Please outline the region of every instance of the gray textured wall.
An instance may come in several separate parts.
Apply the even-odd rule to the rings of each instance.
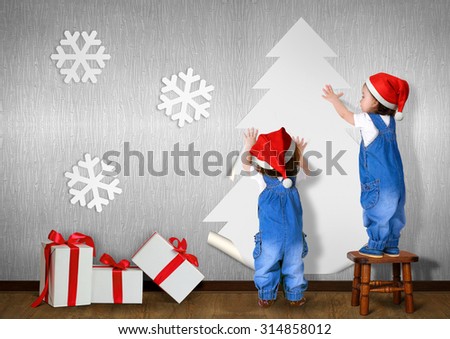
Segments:
[[[87,152],[100,157],[107,150],[123,151],[123,143],[128,141],[133,150],[170,150],[177,141],[184,150],[192,141],[201,153],[214,149],[224,154],[241,147],[241,131],[234,128],[265,93],[251,88],[275,61],[265,56],[301,16],[339,56],[329,62],[353,88],[345,92],[349,103],[357,105],[360,95],[360,87],[368,75],[381,71],[387,71],[405,78],[412,84],[405,120],[399,125],[398,136],[405,168],[408,195],[407,208],[408,224],[402,235],[401,245],[422,256],[413,273],[416,279],[449,280],[450,274],[448,240],[450,236],[448,221],[450,216],[448,187],[450,158],[448,131],[450,127],[449,107],[450,1],[414,1],[211,1],[50,1],[0,0],[0,107],[2,134],[0,138],[1,170],[0,219],[0,279],[38,279],[38,245],[53,228],[65,234],[77,231],[92,235],[97,242],[98,253],[108,252],[117,258],[128,258],[154,229],[164,236],[187,237],[190,248],[198,257],[207,280],[251,280],[252,272],[206,243],[208,232],[221,230],[222,224],[201,222],[234,185],[224,175],[216,177],[180,177],[172,174],[156,179],[148,175],[139,178],[135,165],[130,176],[118,175],[124,192],[100,213],[68,203],[70,198],[63,173],[71,168]],[[162,78],[186,69],[190,67],[215,87],[210,109],[211,117],[180,129],[161,112],[157,110]],[[63,37],[64,30],[96,31],[111,57],[96,84],[65,84],[50,56]],[[314,279],[350,279],[351,269],[333,275],[308,277]]]

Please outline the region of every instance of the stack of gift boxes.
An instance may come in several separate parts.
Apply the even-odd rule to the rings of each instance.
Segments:
[[[36,307],[43,301],[54,307],[89,305],[93,303],[142,304],[143,280],[143,271],[176,301],[180,304],[204,278],[197,268],[198,262],[194,255],[186,253],[187,243],[185,239],[170,238],[169,242],[156,232],[132,255],[132,261],[138,266],[131,266],[128,260],[115,261],[111,256],[105,253],[100,258],[100,262],[104,265],[93,265],[93,257],[96,256],[93,238],[80,233],[73,233],[66,241],[60,233],[52,230],[48,237],[50,241],[42,243],[42,249],[40,269],[40,287],[39,296],[31,306]]]

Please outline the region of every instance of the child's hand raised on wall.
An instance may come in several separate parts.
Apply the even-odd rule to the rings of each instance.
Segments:
[[[307,159],[302,155],[304,155],[304,151],[307,145],[307,142],[305,142],[304,138],[297,137],[292,138],[296,144],[296,152],[298,153],[299,163],[300,167],[303,169],[304,173],[308,176],[310,176],[310,172]]]
[[[333,89],[331,85],[328,84],[324,86],[324,87],[322,90],[324,94],[322,96],[323,98],[331,103],[333,103],[340,100],[338,99],[343,96],[343,92],[338,93],[336,94]]]
[[[338,114],[346,121],[351,125],[355,125],[354,118],[354,113],[348,110],[346,106],[344,104],[340,99],[340,97],[344,96],[342,92],[336,94],[330,84],[327,85],[325,85],[323,89],[322,88],[323,93],[322,97],[326,100],[331,103]]]
[[[297,148],[300,153],[300,155],[303,155],[303,152],[307,145],[307,141],[306,143],[303,137],[301,140],[299,136],[295,137],[293,139],[297,146]]]
[[[258,134],[258,130],[253,128],[250,128],[246,130],[248,131],[244,131],[244,151],[245,159],[246,160],[242,159],[242,167],[244,171],[250,172],[251,166],[251,155],[249,151],[256,142]]]
[[[251,148],[256,142],[258,134],[258,130],[254,128],[250,128],[246,130],[248,131],[244,131],[244,144],[247,149],[250,150]]]

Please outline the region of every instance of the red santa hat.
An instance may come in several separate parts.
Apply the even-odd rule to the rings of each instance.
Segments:
[[[409,94],[409,84],[404,80],[386,73],[377,73],[377,74],[370,76],[366,83],[367,87],[371,93],[381,104],[390,109],[397,110],[395,117],[396,120],[403,120],[403,109]]]
[[[296,148],[296,143],[286,131],[283,126],[280,130],[265,134],[260,134],[256,142],[251,149],[250,152],[253,161],[261,167],[265,169],[269,169],[278,171],[284,179],[283,182],[283,186],[287,188],[292,187],[292,180],[287,177],[286,172],[285,165],[294,155]]]

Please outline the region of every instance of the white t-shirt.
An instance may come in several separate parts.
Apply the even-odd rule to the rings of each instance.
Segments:
[[[379,132],[373,122],[368,113],[361,112],[363,113],[358,113],[354,114],[355,127],[360,128],[363,141],[365,148],[378,136]],[[387,126],[389,126],[390,120],[390,116],[384,115],[379,115]]]
[[[253,166],[250,166],[250,171],[251,173],[255,172],[255,174],[250,176],[252,177],[251,178],[257,181],[259,188],[259,193],[261,193],[266,187],[267,186],[265,182],[262,174],[256,171],[255,170]],[[306,179],[307,177],[306,173],[304,172],[302,168],[300,168],[299,171],[296,176],[296,185],[295,185],[298,189],[299,182],[302,180]],[[277,177],[278,180],[281,181],[283,180],[283,177]]]

